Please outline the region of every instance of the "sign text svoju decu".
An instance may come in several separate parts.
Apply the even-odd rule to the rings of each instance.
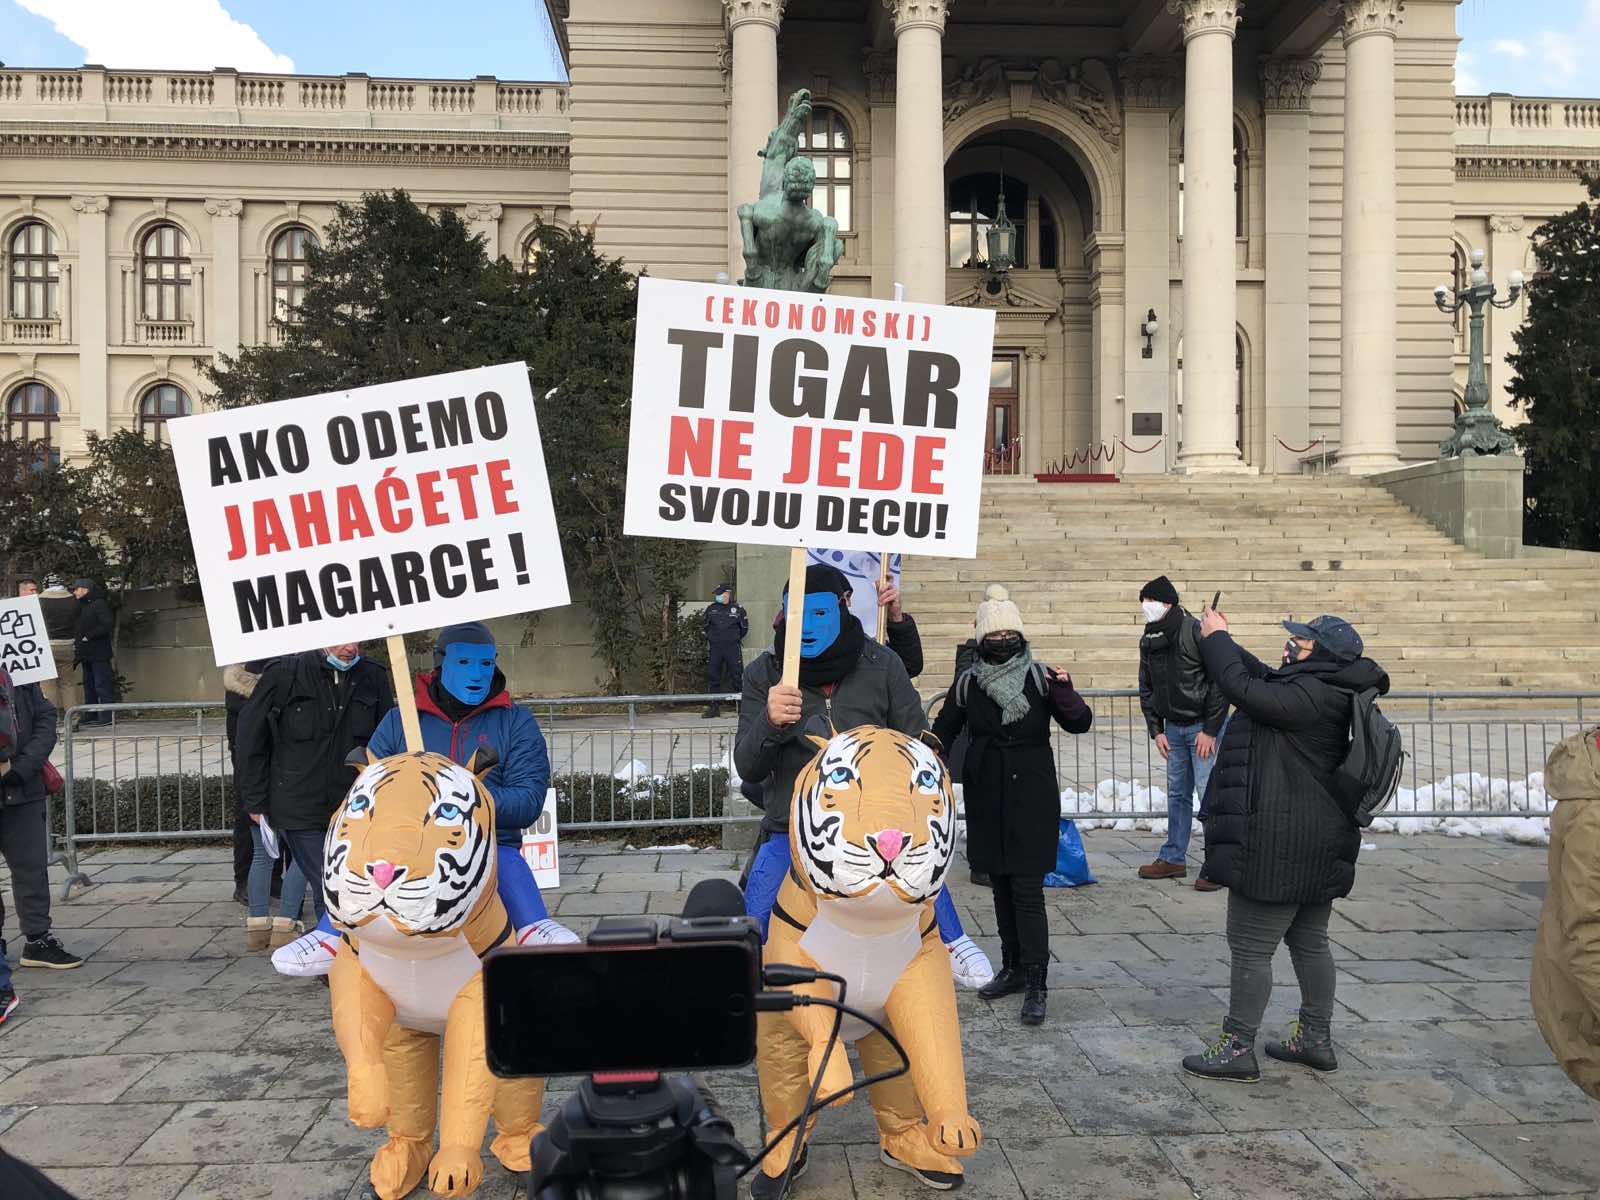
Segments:
[[[630,451],[627,529],[629,533],[782,545],[821,545],[954,556],[974,554],[993,321],[992,312],[730,288],[645,278],[641,280]]]

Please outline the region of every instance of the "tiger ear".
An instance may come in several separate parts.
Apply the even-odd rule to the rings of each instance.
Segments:
[[[380,761],[366,746],[357,746],[352,749],[344,760],[346,765],[355,769],[359,772],[368,766]]]
[[[830,740],[815,734],[807,734],[806,738],[816,749],[821,750],[826,748]]]
[[[499,755],[492,747],[484,746],[476,750],[466,765],[468,770],[480,780],[499,763]]]
[[[941,740],[930,730],[924,730],[918,736],[918,740],[937,754],[943,756],[945,748]]]

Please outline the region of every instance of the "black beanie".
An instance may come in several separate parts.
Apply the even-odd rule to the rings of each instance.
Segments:
[[[443,628],[436,639],[434,650],[434,664],[436,668],[440,666],[447,647],[456,644],[496,646],[496,639],[486,625],[481,622],[467,622]]]
[[[1179,602],[1179,594],[1168,578],[1164,575],[1157,577],[1146,584],[1141,590],[1139,596],[1139,601],[1150,600],[1176,606]]]
[[[842,597],[853,590],[847,577],[838,568],[822,563],[810,563],[806,569],[805,590],[807,595],[823,592],[829,592],[837,596]],[[783,594],[786,598],[788,589],[786,583]]]

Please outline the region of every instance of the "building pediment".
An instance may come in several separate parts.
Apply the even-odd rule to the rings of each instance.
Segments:
[[[1049,299],[1015,285],[1009,275],[998,279],[980,278],[972,283],[967,289],[949,300],[952,306],[994,309],[1015,315],[1048,317],[1055,315],[1059,307],[1059,301]]]

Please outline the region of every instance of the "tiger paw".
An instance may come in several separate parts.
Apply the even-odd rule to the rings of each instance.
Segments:
[[[442,1197],[466,1197],[476,1190],[482,1178],[483,1168],[481,1157],[476,1148],[442,1147],[429,1164],[429,1186],[433,1192]]]
[[[821,1085],[817,1093],[819,1098],[831,1096],[851,1087],[854,1082],[854,1077],[846,1051],[842,1045],[836,1044],[822,1073]],[[819,1045],[812,1048],[808,1057],[808,1078],[815,1079],[821,1066],[823,1046]],[[849,1096],[833,1101],[832,1106],[841,1106],[848,1102]]]
[[[543,1130],[543,1125],[535,1125],[530,1132],[498,1132],[490,1144],[490,1151],[505,1169],[516,1174],[525,1174],[531,1167],[531,1143]]]
[[[371,1163],[369,1177],[376,1195],[385,1200],[406,1196],[417,1187],[426,1171],[431,1151],[431,1143],[414,1138],[391,1137],[387,1143],[378,1150]]]
[[[982,1145],[982,1134],[980,1125],[970,1114],[958,1112],[944,1115],[930,1115],[926,1128],[927,1138],[930,1147],[941,1153],[960,1158],[972,1156]]]

